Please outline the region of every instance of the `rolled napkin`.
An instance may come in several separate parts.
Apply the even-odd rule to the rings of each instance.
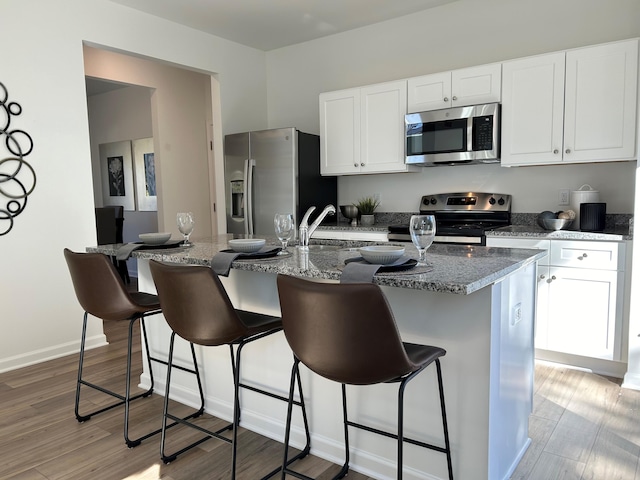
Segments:
[[[116,260],[127,260],[130,256],[133,251],[142,247],[146,245],[142,243],[128,243],[118,247],[116,254]]]
[[[231,264],[238,258],[253,258],[257,259],[262,258],[266,258],[277,255],[277,254],[281,249],[281,247],[265,246],[258,251],[253,253],[246,253],[229,250],[224,250],[217,253],[211,260],[211,269],[217,274],[221,276],[228,276],[231,268]]]

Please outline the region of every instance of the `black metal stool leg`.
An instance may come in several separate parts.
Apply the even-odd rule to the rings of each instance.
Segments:
[[[285,480],[286,473],[293,473],[288,470],[288,452],[290,436],[293,399],[296,379],[299,372],[299,360],[295,357],[292,368],[290,382],[289,394],[286,420],[285,427],[284,450],[282,467],[281,468],[282,473],[281,480]]]
[[[349,423],[347,409],[346,388],[346,384],[341,384],[342,395],[343,413],[344,434],[345,444],[345,462],[342,467],[340,471],[334,478],[334,480],[340,479],[347,475],[349,470],[349,465],[350,453],[348,427]]]
[[[90,419],[91,415],[83,416],[79,415],[80,392],[81,392],[82,379],[85,345],[87,322],[88,314],[86,311],[84,314],[79,358],[79,362],[77,380],[75,403],[74,409],[76,418],[79,422],[83,422]]]
[[[215,437],[228,443],[231,441],[219,434],[231,428],[231,423],[215,432],[212,432],[188,421],[188,420],[197,418],[204,413],[205,399],[195,352],[194,344],[190,342],[190,346],[193,362],[193,370],[177,365],[173,365],[173,355],[176,333],[172,332],[170,339],[167,367],[167,373],[163,411],[163,418],[161,430],[161,437],[160,454],[162,461],[166,464],[171,463],[181,454],[211,438]],[[169,405],[171,374],[173,368],[194,374],[196,377],[200,399],[200,406],[198,410],[191,414],[181,418],[173,415],[169,413]],[[168,429],[179,424],[186,425],[191,427],[207,435],[201,438],[177,451],[171,454],[166,454],[166,433]],[[173,423],[167,423],[167,419],[171,419]]]
[[[449,476],[449,480],[453,480],[453,474],[451,454],[448,429],[447,419],[446,414],[444,393],[442,376],[441,367],[439,359],[435,359],[437,374],[439,389],[439,394],[441,407],[443,426],[444,437],[445,443],[445,451],[447,459],[448,470]]]

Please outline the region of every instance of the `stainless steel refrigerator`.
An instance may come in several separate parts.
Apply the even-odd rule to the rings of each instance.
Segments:
[[[273,221],[275,213],[292,213],[297,227],[302,216],[310,206],[317,206],[319,212],[329,203],[337,207],[337,177],[324,177],[320,175],[320,146],[319,136],[300,132],[294,128],[283,128],[226,135],[224,144],[227,232],[237,234],[255,234],[264,235],[275,234]],[[326,220],[335,222],[336,216]]]

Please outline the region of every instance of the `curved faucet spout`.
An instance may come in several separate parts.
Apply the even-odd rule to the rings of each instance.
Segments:
[[[308,220],[311,214],[315,211],[316,207],[315,206],[311,206],[306,212],[300,224],[300,227],[307,226],[308,228]]]
[[[299,226],[299,247],[304,250],[308,250],[309,239],[316,229],[327,215],[333,215],[336,213],[336,209],[333,205],[329,204],[323,210],[313,223],[309,227],[308,220],[310,215],[317,208],[314,206],[310,207],[305,214]]]

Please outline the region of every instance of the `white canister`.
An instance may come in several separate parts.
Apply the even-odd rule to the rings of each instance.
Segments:
[[[571,191],[570,208],[577,214],[571,225],[571,229],[576,230],[580,230],[580,205],[583,203],[598,203],[600,199],[599,191],[594,189],[589,184],[584,184],[577,190]]]

